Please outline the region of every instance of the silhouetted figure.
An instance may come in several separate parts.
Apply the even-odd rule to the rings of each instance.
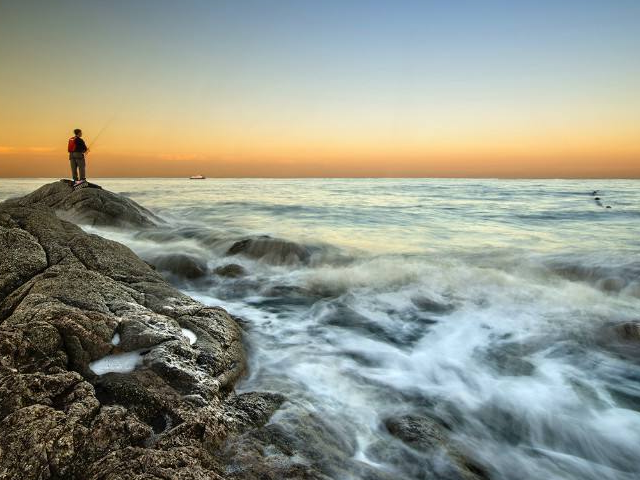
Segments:
[[[74,137],[71,137],[68,142],[68,147],[69,157],[72,175],[74,182],[73,186],[75,187],[86,183],[86,167],[85,154],[89,152],[89,149],[82,138],[82,133],[81,129],[74,129]]]

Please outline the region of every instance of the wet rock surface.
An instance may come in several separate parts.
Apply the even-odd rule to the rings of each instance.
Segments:
[[[41,205],[53,208],[59,217],[74,223],[101,226],[126,227],[151,227],[162,224],[162,220],[147,209],[130,199],[103,189],[98,185],[91,183],[82,188],[73,188],[71,180],[61,180],[43,186],[31,193],[18,199],[11,199],[4,203],[20,206],[34,206]]]
[[[56,181],[27,196],[0,204],[0,433],[0,479],[207,479],[228,478],[230,458],[222,453],[227,445],[240,441],[250,453],[266,444],[257,434],[285,399],[277,394],[261,393],[233,394],[234,386],[246,369],[241,327],[222,309],[202,305],[171,287],[156,271],[121,244],[86,233],[77,226],[57,217],[54,209],[81,222],[89,220],[95,223],[111,221],[117,213],[87,207],[115,197],[118,205],[129,205],[129,200],[93,187],[70,192],[67,184]],[[93,361],[124,352],[136,352],[142,359],[132,372],[97,375],[90,367]],[[252,468],[277,479],[277,468],[259,456],[250,458]],[[142,227],[152,221],[140,211],[133,223]],[[246,468],[237,470],[231,478],[254,478]],[[198,338],[193,345],[181,332],[186,328]],[[96,196],[85,203],[74,200],[90,194]],[[311,478],[319,478],[311,467],[305,467]]]

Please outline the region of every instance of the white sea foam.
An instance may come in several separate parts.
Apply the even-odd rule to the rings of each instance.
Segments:
[[[182,328],[181,331],[183,336],[187,337],[189,341],[190,344],[194,344],[197,340],[197,337],[195,333],[189,329],[185,328]]]
[[[114,345],[119,345],[121,340],[120,338],[120,334],[116,332],[113,337],[111,343]]]
[[[138,366],[142,364],[142,355],[137,351],[109,355],[104,357],[89,364],[89,368],[97,375],[101,375],[112,372],[117,373],[128,373],[133,371]]]
[[[516,469],[543,478],[569,471],[579,478],[633,478],[616,470],[631,471],[640,467],[632,452],[640,440],[638,413],[617,405],[603,381],[601,369],[589,365],[592,360],[579,343],[585,329],[594,329],[613,318],[632,318],[638,303],[630,297],[612,297],[588,284],[541,276],[527,269],[510,271],[474,266],[455,261],[425,263],[395,257],[361,262],[333,270],[328,267],[299,271],[290,277],[316,291],[330,292],[337,296],[318,302],[307,311],[287,306],[286,313],[270,313],[258,308],[261,297],[246,297],[252,305],[199,296],[203,302],[223,306],[253,324],[249,331],[252,373],[245,388],[291,388],[296,395],[311,399],[329,417],[338,412],[353,428],[360,456],[366,456],[369,446],[380,440],[379,424],[384,415],[409,411],[421,405],[391,401],[397,393],[442,402],[440,414],[446,422],[454,411],[464,419],[456,434],[463,443],[473,448],[477,459],[505,473]],[[453,311],[421,312],[411,299],[421,295],[435,302],[454,304]],[[548,461],[540,460],[539,452],[516,447],[505,439],[514,434],[529,444],[546,449]],[[603,357],[596,365],[611,365],[611,357]],[[278,378],[278,384],[270,384],[267,378]]]

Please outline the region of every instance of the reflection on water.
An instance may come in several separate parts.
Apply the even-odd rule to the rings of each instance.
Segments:
[[[152,179],[146,180],[102,180],[103,187],[128,195],[170,220],[171,229],[145,232],[92,230],[127,244],[146,260],[177,251],[206,264],[207,275],[187,281],[178,269],[166,275],[184,291],[206,303],[223,306],[244,321],[252,371],[240,389],[281,391],[290,399],[272,421],[313,445],[340,443],[342,451],[325,455],[325,472],[333,478],[454,478],[438,463],[436,453],[407,446],[391,435],[389,419],[409,414],[439,422],[459,452],[492,478],[635,479],[640,475],[640,401],[639,348],[620,348],[610,325],[640,319],[640,181],[593,180],[589,181],[409,180],[212,180],[202,181]],[[268,241],[269,256],[258,250],[229,250],[239,240],[264,234],[296,243],[304,253],[293,258],[281,256],[284,244]],[[43,181],[2,181],[0,197],[25,193]],[[210,272],[231,262],[245,268],[236,275],[220,276]],[[311,414],[323,422],[309,427],[301,419]],[[590,194],[595,189],[608,209],[599,206]]]

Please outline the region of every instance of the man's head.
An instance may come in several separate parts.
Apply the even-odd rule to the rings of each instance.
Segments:
[[[82,137],[82,130],[80,129],[74,129],[74,134],[79,137]]]

